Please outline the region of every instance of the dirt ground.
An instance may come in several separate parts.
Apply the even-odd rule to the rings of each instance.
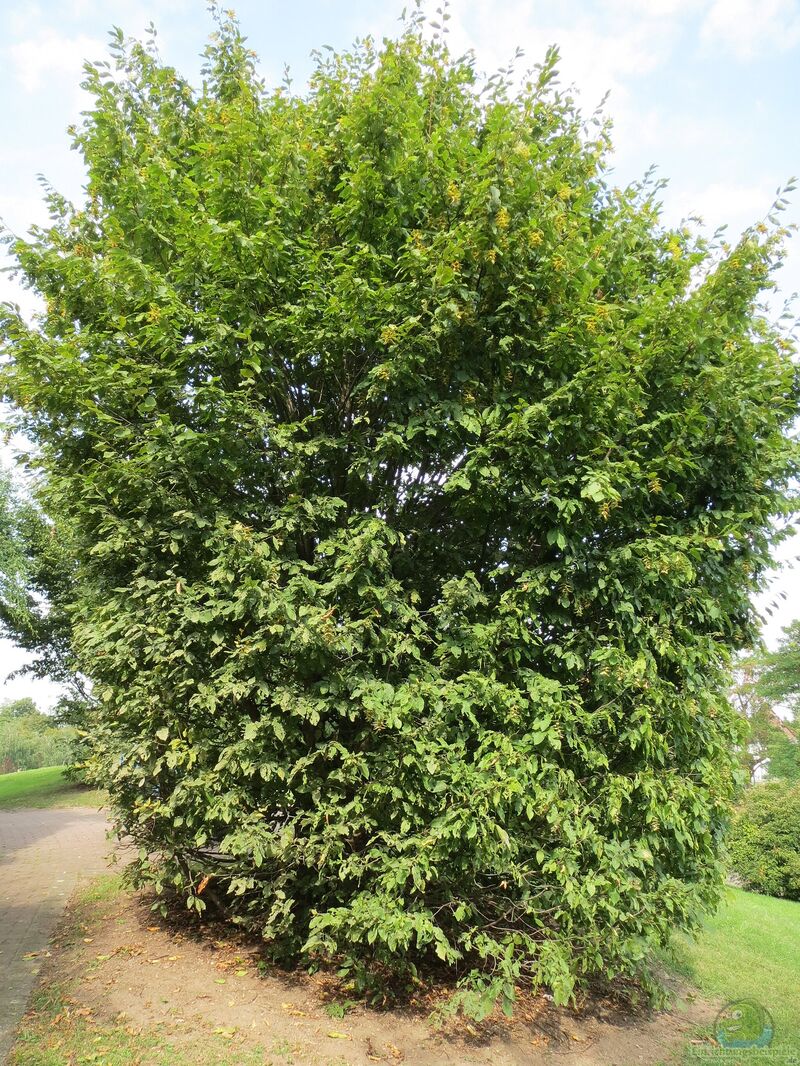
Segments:
[[[519,1015],[510,1024],[502,1015],[478,1026],[460,1020],[445,1030],[435,1030],[426,1018],[430,1004],[412,1004],[405,1010],[379,1010],[353,1005],[340,1017],[343,994],[328,977],[264,972],[257,946],[231,936],[224,926],[211,926],[201,938],[186,923],[179,925],[155,918],[143,898],[117,894],[94,904],[79,903],[69,908],[56,934],[41,980],[70,989],[70,1011],[96,1020],[125,1026],[127,1032],[165,1031],[173,1043],[194,1042],[202,1032],[229,1040],[231,1065],[256,1046],[268,1049],[264,1063],[304,1066],[359,1066],[376,1063],[430,1066],[485,1064],[500,1066],[629,1066],[675,1062],[698,1028],[712,1022],[718,1006],[683,992],[670,1012],[624,1014],[608,1003],[594,1003],[579,1014],[555,1008],[545,996],[523,1002]]]

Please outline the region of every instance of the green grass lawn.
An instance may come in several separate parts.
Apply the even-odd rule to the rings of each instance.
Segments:
[[[678,970],[705,994],[728,1002],[740,999],[754,1000],[764,1006],[773,1018],[775,1035],[767,1056],[755,1050],[727,1053],[724,1061],[731,1066],[740,1062],[745,1066],[762,1061],[784,1066],[796,1062],[800,1065],[800,903],[728,888],[724,901],[716,915],[708,920],[704,930],[696,942],[681,937],[674,946],[675,962]],[[703,1062],[702,1057],[688,1055],[685,1061],[689,1063]]]
[[[104,801],[104,795],[102,791],[91,790],[66,779],[63,767],[47,767],[39,769],[20,771],[0,775],[0,810],[24,807],[68,807],[83,806],[98,808]]]

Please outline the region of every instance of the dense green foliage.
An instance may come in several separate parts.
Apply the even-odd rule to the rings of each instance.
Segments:
[[[40,712],[32,700],[27,698],[0,705],[0,773],[60,765],[70,760],[75,737],[74,730],[58,723],[53,717]]]
[[[800,784],[775,781],[755,786],[746,793],[733,821],[729,843],[732,868],[746,887],[767,894],[800,901]]]
[[[756,227],[731,249],[661,226],[653,184],[618,190],[604,180],[609,133],[597,117],[586,123],[557,84],[554,52],[517,94],[498,76],[481,86],[469,59],[456,60],[412,23],[400,40],[320,59],[306,95],[264,88],[235,25],[225,21],[208,51],[203,86],[195,92],[147,46],[114,40],[112,67],[90,67],[86,83],[96,102],[73,137],[88,166],[87,202],[77,208],[51,193],[52,225],[12,244],[23,275],[48,303],[32,328],[6,309],[4,389],[40,450],[41,501],[76,558],[75,646],[101,704],[92,727],[93,768],[140,847],[139,878],[179,890],[198,911],[211,897],[260,931],[281,958],[334,959],[360,983],[438,960],[463,979],[463,1006],[480,1016],[498,999],[510,1010],[516,983],[545,984],[561,1003],[590,975],[635,972],[649,946],[714,902],[722,875],[717,852],[734,785],[738,720],[724,697],[729,652],[755,637],[748,596],[768,564],[773,516],[783,514],[797,454],[785,435],[799,407],[790,347],[758,311],[781,250],[775,225]]]

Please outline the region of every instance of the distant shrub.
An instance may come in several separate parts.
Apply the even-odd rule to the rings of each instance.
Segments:
[[[730,838],[730,849],[732,868],[741,879],[745,887],[764,894],[800,900],[800,785],[777,781],[758,785],[749,790],[735,817]]]

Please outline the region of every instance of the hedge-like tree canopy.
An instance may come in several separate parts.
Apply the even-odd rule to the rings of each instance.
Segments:
[[[750,597],[768,563],[773,518],[786,512],[797,453],[788,436],[800,395],[790,347],[759,309],[781,251],[777,221],[751,229],[732,249],[662,225],[652,182],[618,190],[607,180],[608,129],[598,117],[585,121],[557,81],[554,52],[518,91],[502,75],[482,82],[470,57],[456,59],[413,18],[399,39],[319,57],[308,90],[266,89],[235,23],[224,18],[207,52],[202,88],[194,90],[148,46],[113,39],[112,62],[86,68],[95,105],[72,135],[89,171],[85,203],[76,207],[50,192],[51,224],[12,244],[23,274],[48,307],[31,326],[5,308],[3,389],[19,411],[18,425],[38,444],[42,502],[78,563],[73,614],[75,649],[94,684],[93,775],[110,788],[118,817],[140,844],[139,879],[176,890],[197,910],[212,897],[289,959],[336,961],[362,984],[437,959],[463,980],[463,1006],[480,1016],[498,1000],[509,1010],[519,983],[548,986],[560,1003],[592,975],[635,972],[648,947],[713,903],[721,877],[716,853],[733,789],[737,724],[723,694],[729,652],[754,638]]]

